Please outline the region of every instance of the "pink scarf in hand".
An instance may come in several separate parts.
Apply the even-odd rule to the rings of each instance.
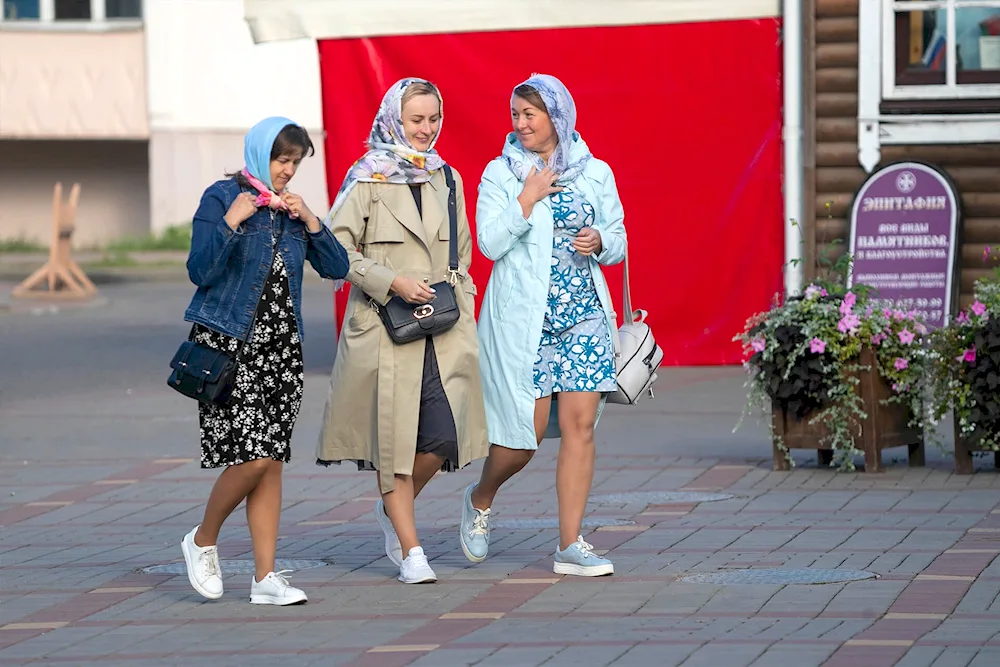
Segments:
[[[245,168],[240,172],[251,186],[256,189],[259,193],[256,199],[256,205],[259,207],[268,207],[275,210],[282,210],[287,212],[292,219],[297,219],[299,215],[290,211],[286,203],[281,200],[280,194],[272,191],[261,181],[255,177]],[[288,191],[284,190],[281,194]]]

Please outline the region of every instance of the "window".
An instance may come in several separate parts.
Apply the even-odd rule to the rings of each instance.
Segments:
[[[134,21],[142,19],[142,0],[0,0],[0,21],[9,22],[21,21],[20,26],[28,26],[39,21],[44,24],[65,21],[78,24],[82,21],[97,24],[107,22]]]
[[[870,173],[880,162],[882,145],[898,145],[1000,143],[1000,0],[861,0],[858,5],[858,156],[860,164]]]
[[[105,0],[106,9],[105,14],[108,19],[137,19],[142,18],[142,5],[141,0]]]
[[[27,20],[31,19],[36,20],[40,18],[39,7],[39,0],[0,0],[3,9],[0,15],[4,20]]]
[[[54,9],[56,20],[91,20],[91,5],[90,0],[55,0]]]
[[[883,97],[888,100],[919,100],[952,99],[971,100],[1000,98],[1000,0],[886,0],[883,4]]]

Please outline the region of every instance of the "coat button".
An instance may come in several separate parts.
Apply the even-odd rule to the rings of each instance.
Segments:
[[[428,283],[429,281],[429,279],[428,278],[424,278],[423,281],[424,283]]]

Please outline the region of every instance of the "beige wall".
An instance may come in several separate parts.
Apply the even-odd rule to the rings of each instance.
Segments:
[[[65,197],[74,181],[82,185],[73,243],[77,247],[91,246],[124,236],[146,234],[149,230],[149,199],[147,141],[72,141],[0,140],[0,201],[7,202],[0,207],[0,240],[24,238],[48,245],[51,239],[53,186],[62,180]]]
[[[0,27],[0,138],[26,138],[45,139],[62,138],[85,139],[101,138],[144,139],[148,137],[145,53],[144,35],[141,29],[105,32],[80,32],[7,29]]]
[[[205,188],[228,172],[239,170],[244,166],[243,141],[245,131],[207,130],[201,131],[155,130],[151,133],[149,156],[150,206],[149,216],[152,230],[156,232],[174,224],[190,222]],[[310,129],[309,133],[316,149],[315,156],[305,159],[291,185],[291,190],[301,195],[316,215],[323,219],[328,210],[324,163],[323,134],[321,130]]]

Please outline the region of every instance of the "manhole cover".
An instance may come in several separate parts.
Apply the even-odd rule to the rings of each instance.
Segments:
[[[223,575],[236,574],[256,574],[254,561],[249,559],[236,559],[234,560],[221,560],[220,565]],[[290,560],[278,559],[275,563],[275,571],[288,570],[296,571],[306,569],[325,567],[328,563],[317,560]],[[162,565],[156,565],[142,568],[141,572],[148,574],[172,574],[177,575],[186,573],[185,563],[181,562]]]
[[[559,528],[558,518],[538,518],[536,519],[517,519],[495,520],[490,522],[492,528],[523,529],[536,529]],[[606,526],[612,526],[635,525],[634,521],[618,519],[597,517],[595,518],[585,518],[582,523],[582,527],[587,528],[594,528]]]
[[[711,502],[731,499],[736,496],[730,494],[720,493],[688,492],[681,491],[677,492],[630,492],[590,496],[589,502],[593,504],[606,505],[618,505],[640,503],[648,505],[692,503]]]
[[[802,569],[763,568],[695,574],[683,577],[682,581],[692,583],[704,583],[722,585],[748,584],[753,585],[820,584],[840,583],[872,579],[878,577],[874,573],[863,571],[828,569]]]

